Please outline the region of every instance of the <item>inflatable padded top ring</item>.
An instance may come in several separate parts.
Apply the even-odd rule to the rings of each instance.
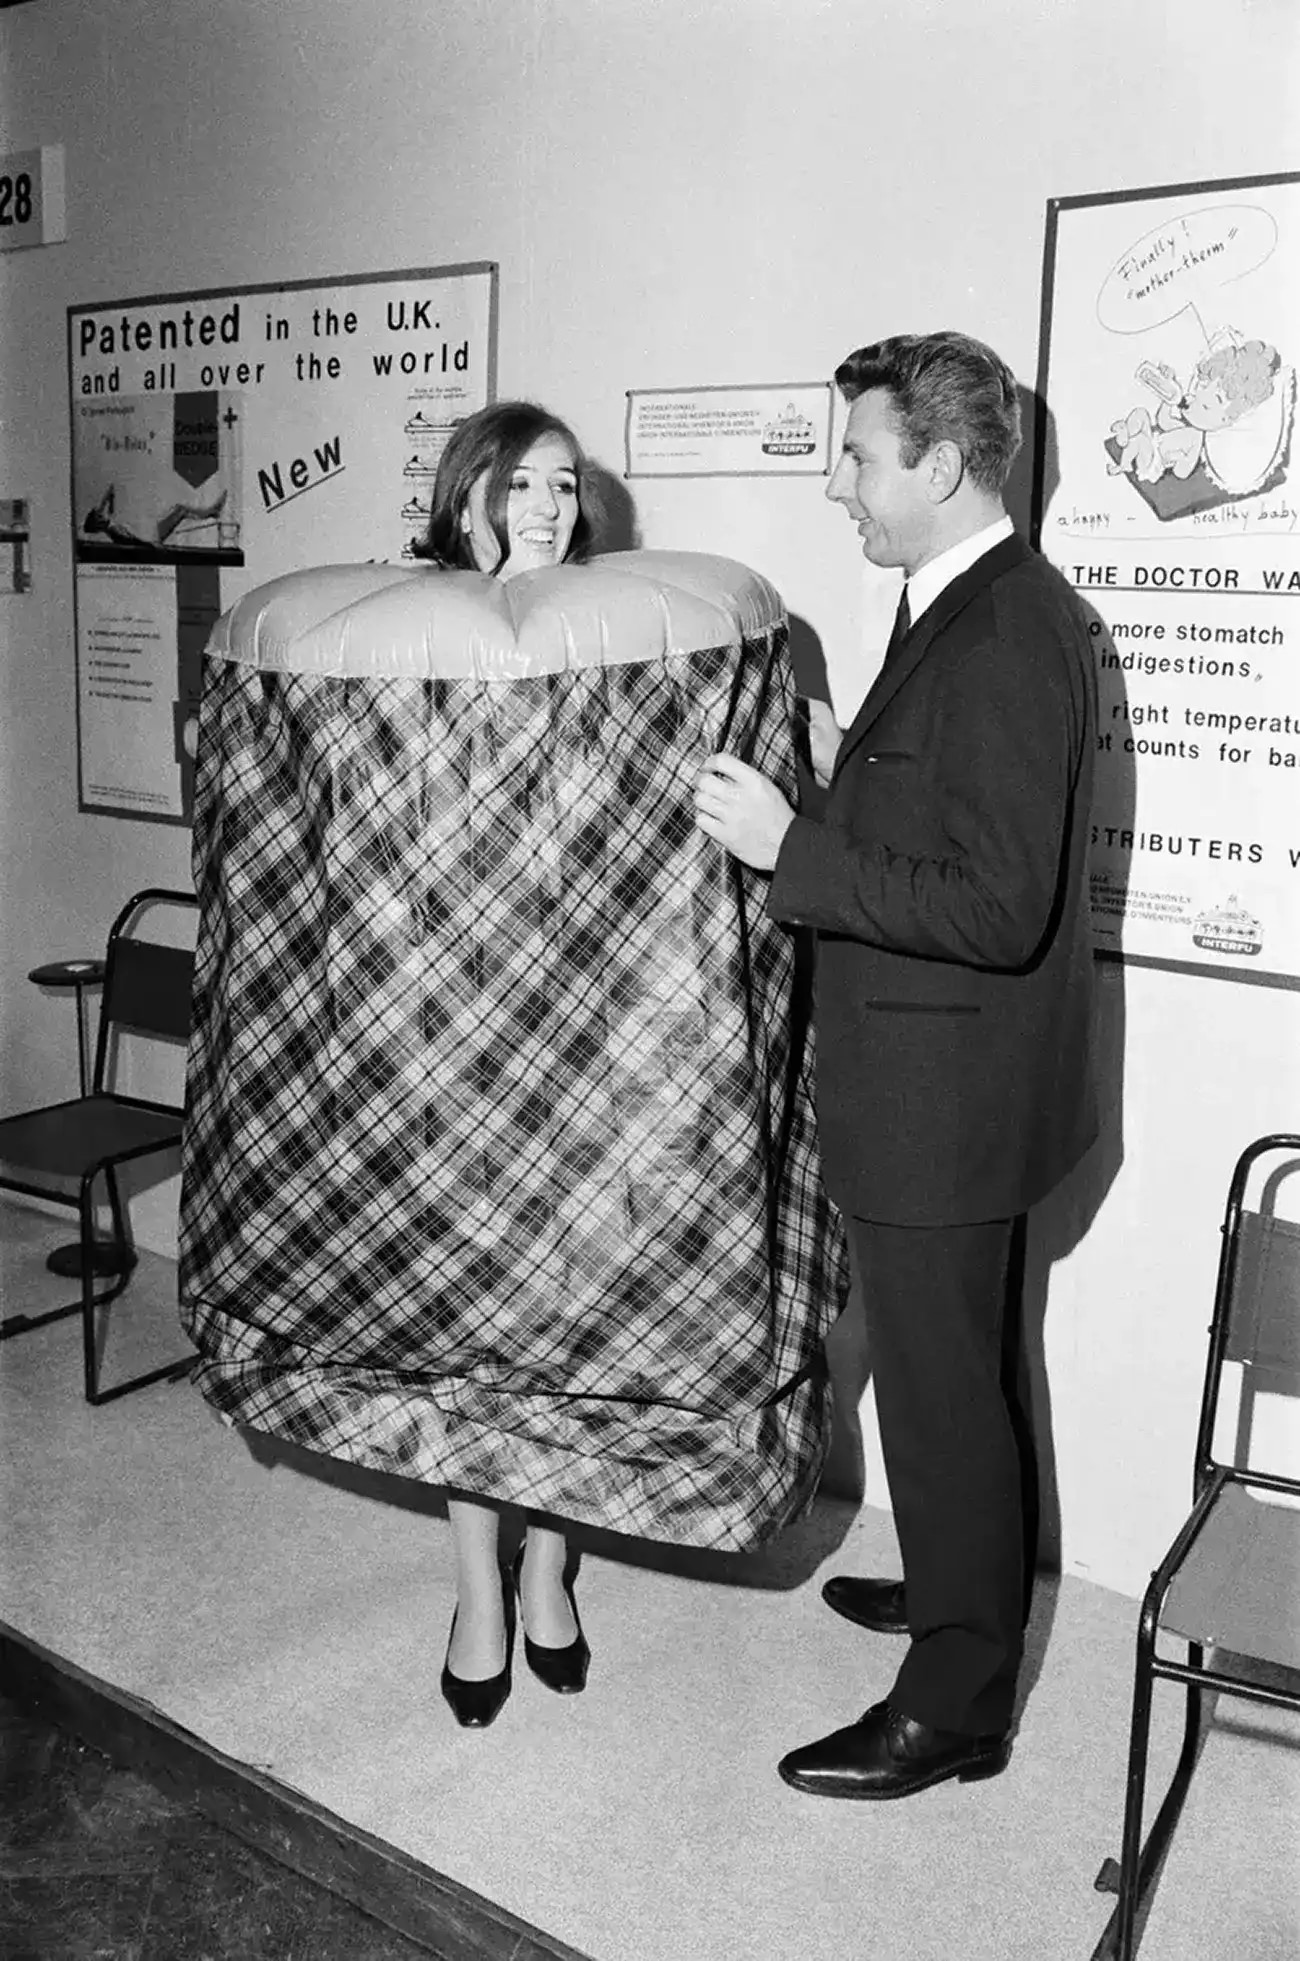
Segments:
[[[246,593],[213,627],[207,656],[255,668],[334,677],[513,680],[584,667],[622,664],[727,647],[768,633],[784,621],[784,604],[773,586],[741,563],[719,556],[662,550],[610,553],[583,564],[547,568],[502,581],[476,571],[370,564],[319,567],[282,576]]]

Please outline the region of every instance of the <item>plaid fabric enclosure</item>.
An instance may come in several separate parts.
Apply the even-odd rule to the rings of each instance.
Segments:
[[[809,1084],[807,951],[765,917],[764,879],[742,871],[693,826],[691,790],[703,756],[723,744],[795,790],[783,614],[773,589],[727,560],[632,552],[500,584],[472,574],[338,567],[260,588],[220,624],[207,662],[196,792],[195,861],[201,909],[181,1209],[181,1318],[199,1349],[198,1387],[225,1418],[357,1463],[622,1531],[690,1545],[741,1549],[762,1543],[807,1503],[823,1458],[830,1415],[821,1344],[847,1287],[842,1234],[820,1186]]]

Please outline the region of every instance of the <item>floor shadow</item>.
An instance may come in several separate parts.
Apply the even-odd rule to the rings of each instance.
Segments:
[[[238,1433],[256,1463],[271,1472],[284,1470],[313,1479],[317,1483],[406,1511],[427,1516],[447,1518],[446,1494],[442,1487],[429,1485],[415,1478],[406,1478],[319,1453],[252,1429],[240,1427]]]
[[[803,1516],[780,1531],[769,1544],[755,1551],[725,1552],[675,1545],[569,1521],[559,1521],[574,1551],[691,1580],[749,1588],[787,1591],[801,1586],[840,1545],[860,1509],[855,1499],[843,1499],[822,1491]],[[271,1472],[288,1471],[335,1489],[422,1516],[447,1519],[446,1489],[326,1456],[247,1428],[238,1432],[254,1461]],[[523,1528],[525,1509],[517,1504],[502,1504],[502,1558],[509,1558]]]
[[[688,1580],[766,1591],[792,1591],[808,1581],[824,1561],[837,1550],[854,1523],[858,1509],[856,1503],[819,1495],[803,1517],[785,1528],[767,1546],[750,1552],[722,1552],[669,1545],[578,1525],[567,1528],[573,1546],[602,1558]]]

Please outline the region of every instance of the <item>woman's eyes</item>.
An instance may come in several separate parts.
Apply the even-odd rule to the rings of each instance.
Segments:
[[[557,497],[577,497],[577,481],[568,479],[552,479],[548,486]],[[510,489],[512,493],[525,493],[531,489],[532,481],[528,476],[518,475],[511,480]]]

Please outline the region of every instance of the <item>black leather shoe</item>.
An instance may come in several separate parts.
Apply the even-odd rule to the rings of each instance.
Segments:
[[[784,1757],[777,1768],[783,1780],[800,1791],[837,1798],[879,1800],[903,1797],[951,1777],[969,1781],[994,1776],[1006,1767],[1011,1749],[1006,1734],[975,1736],[932,1728],[894,1709],[887,1700],[871,1707],[860,1720]]]
[[[822,1590],[822,1598],[837,1614],[858,1625],[877,1632],[892,1633],[908,1633],[908,1624],[904,1583],[900,1580],[892,1580],[836,1576],[827,1581]]]
[[[560,1648],[550,1647],[532,1641],[525,1629],[524,1638],[525,1659],[531,1671],[545,1686],[559,1694],[578,1694],[585,1688],[590,1660],[590,1650],[582,1630],[570,1581],[565,1577],[562,1583],[572,1611],[577,1632],[574,1641]],[[524,1549],[522,1545],[514,1558],[511,1571],[516,1592],[519,1596],[521,1620],[523,1612],[521,1585]]]
[[[484,1728],[492,1723],[509,1697],[511,1685],[514,1626],[513,1596],[505,1585],[503,1576],[503,1602],[505,1610],[506,1638],[505,1665],[498,1674],[482,1680],[473,1680],[456,1676],[445,1661],[440,1678],[441,1693],[461,1726]],[[456,1622],[454,1613],[448,1643],[448,1655]]]

